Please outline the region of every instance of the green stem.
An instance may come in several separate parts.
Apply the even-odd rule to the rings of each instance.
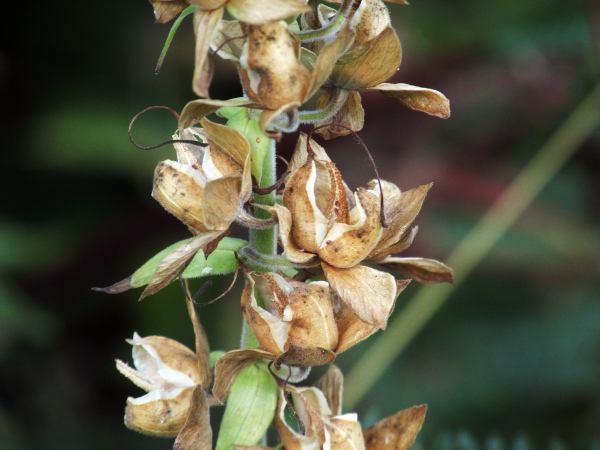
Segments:
[[[178,18],[174,22],[168,35],[164,46],[159,57],[155,70],[155,74],[158,74],[160,70],[174,36],[180,25],[185,17],[194,12],[196,8],[195,5],[191,5],[184,9],[181,13]]]
[[[276,228],[274,227],[263,229],[250,229],[249,238],[249,244],[251,248],[260,253],[267,255],[275,255],[277,250]],[[272,139],[271,144],[264,157],[262,171],[258,186],[264,188],[274,185],[276,181],[276,162],[275,145]],[[254,195],[254,203],[257,204],[272,206],[275,204],[275,191],[265,195]],[[255,217],[262,219],[270,219],[271,217],[267,212],[259,208],[255,208],[254,213]]]
[[[455,285],[423,286],[402,311],[389,325],[387,329],[369,348],[355,365],[345,379],[345,405],[352,410],[436,312],[440,309],[451,294],[468,276],[474,268],[493,247],[552,178],[558,172],[586,138],[600,125],[600,82],[556,131],[494,204],[447,258],[447,263],[454,268],[457,275]]]

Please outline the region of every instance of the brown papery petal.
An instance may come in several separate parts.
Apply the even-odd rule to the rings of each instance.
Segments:
[[[308,347],[318,347],[330,350],[334,349],[338,341],[338,332],[334,317],[329,286],[323,282],[314,282],[306,284],[302,283],[294,289],[290,296],[290,306],[292,313],[292,321],[289,333],[289,342],[297,346]]]
[[[189,412],[184,425],[177,437],[174,444],[173,450],[205,449],[210,450],[212,447],[212,430],[210,422],[209,409],[209,405],[204,392],[201,386],[196,386],[191,396]]]
[[[329,364],[334,361],[335,355],[332,351],[319,347],[309,346],[305,347],[301,347],[290,344],[289,348],[283,353],[275,359],[276,366],[280,366],[281,364],[294,365],[305,367]]]
[[[409,230],[404,233],[398,241],[394,244],[386,248],[382,251],[377,254],[378,257],[371,259],[376,262],[389,256],[394,254],[399,253],[407,249],[413,242],[418,230],[418,225]]]
[[[239,176],[220,178],[207,183],[202,201],[203,203],[203,215],[206,228],[212,230],[227,230],[242,206],[242,199],[240,198],[241,184],[241,177]]]
[[[199,383],[202,381],[199,373],[196,354],[186,346],[172,339],[160,336],[149,336],[144,338],[134,335],[134,339],[129,341],[133,346],[132,352],[135,364],[138,370],[143,373],[156,375],[159,368],[156,356],[163,365],[174,371],[185,375],[191,379],[194,383]]]
[[[262,359],[274,359],[271,353],[258,349],[241,349],[227,352],[216,361],[215,368],[215,380],[213,388],[213,394],[220,403],[223,403],[228,394],[233,383],[239,374],[245,369],[254,363]]]
[[[332,81],[338,86],[350,90],[362,90],[376,85],[388,79],[396,72],[401,60],[401,46],[395,32],[391,27],[387,27],[378,37],[366,43],[351,50],[338,60],[332,74]]]
[[[247,65],[243,68],[249,72],[250,86],[244,85],[246,91],[250,90],[255,92],[263,108],[274,111],[285,105],[302,102],[311,82],[311,77],[309,71],[299,63],[299,42],[296,36],[289,31],[286,24],[278,22],[273,24],[263,25],[253,25],[241,26],[247,36],[247,46],[244,47]]]
[[[263,205],[259,206],[278,219],[278,227],[279,239],[283,248],[285,256],[292,262],[301,264],[306,263],[316,258],[316,255],[309,252],[304,251],[297,247],[291,238],[291,231],[292,223],[291,214],[287,208],[282,205],[276,204],[271,207]]]
[[[165,23],[173,19],[179,15],[189,4],[185,1],[169,1],[151,0],[154,10],[155,18],[157,23]]]
[[[223,8],[208,10],[197,9],[194,13],[194,29],[196,38],[195,53],[195,67],[192,84],[193,89],[196,94],[201,97],[209,97],[208,91],[213,73],[213,65],[212,60],[209,54],[210,46],[213,36],[216,32],[223,14]]]
[[[336,365],[331,365],[327,371],[317,382],[314,386],[322,391],[332,412],[333,417],[341,414],[342,406],[343,382],[343,375],[340,369]]]
[[[387,324],[387,320],[393,308],[397,294],[396,281],[392,275],[369,267],[359,265],[346,269],[339,269],[326,263],[322,263],[325,276],[331,287],[343,302],[347,304],[357,315],[363,321],[378,328],[385,329]]]
[[[228,21],[222,20],[217,32],[213,37],[211,44],[213,51],[218,49],[217,54],[222,58],[232,60],[237,62],[241,56],[244,40],[242,39],[243,35],[239,21]]]
[[[169,284],[179,276],[185,269],[198,252],[223,235],[222,231],[213,231],[202,233],[196,236],[164,257],[159,264],[153,275],[151,280],[141,295],[140,300],[157,292]]]
[[[328,140],[337,137],[343,136],[362,130],[364,123],[364,110],[361,103],[361,98],[359,93],[355,91],[350,91],[347,100],[337,113],[332,117],[324,121],[316,123],[315,126],[331,124],[331,126],[318,129],[316,133]],[[326,106],[331,99],[332,93],[328,92],[319,98],[317,104],[317,108],[322,108]],[[336,124],[345,126],[344,128],[335,126]]]
[[[352,267],[364,260],[379,240],[382,228],[379,212],[380,208],[379,197],[368,191],[361,189],[356,193],[357,207],[351,212],[349,224],[341,223],[334,223],[317,252],[320,258],[333,266],[340,268],[347,268]]]
[[[192,4],[196,5],[199,9],[208,10],[213,10],[219,8],[220,8],[226,4],[228,0],[188,0],[189,3]]]
[[[250,146],[245,136],[233,128],[215,123],[203,118],[200,122],[210,139],[227,155],[241,167],[243,167],[250,152]]]
[[[198,316],[194,303],[191,298],[186,298],[186,305],[192,322],[195,339],[195,351],[197,358],[197,365],[200,379],[198,383],[203,389],[208,389],[208,388],[212,382],[212,371],[210,365],[210,350],[207,337],[204,329]]]
[[[159,163],[155,170],[152,195],[168,212],[172,214],[193,230],[200,231],[209,231],[204,222],[202,198],[204,194],[206,180],[202,173],[185,164],[173,161],[167,160]]]
[[[308,145],[307,141],[308,137],[306,133],[301,132],[299,135],[294,152],[289,162],[288,169],[290,173],[294,172],[304,165],[305,165],[308,159]],[[314,157],[318,160],[332,162],[324,149],[324,148],[311,138],[310,141],[310,146],[315,156]]]
[[[297,114],[293,111],[300,106],[300,101],[293,101],[281,105],[278,109],[274,110],[267,109],[263,110],[259,118],[259,126],[262,132],[272,139],[279,140],[281,133],[279,130],[274,130],[269,129],[274,123],[283,119],[290,122],[289,114]]]
[[[414,257],[389,257],[377,262],[377,263],[393,270],[410,279],[414,279],[421,283],[435,283],[446,282],[453,283],[453,270],[445,264],[439,261],[431,259]]]
[[[421,427],[424,420],[427,407],[426,405],[417,406],[401,411],[390,417],[383,419],[367,429],[363,433],[365,440],[367,450],[407,450],[411,448]]]
[[[325,164],[311,159],[306,164],[295,171],[288,178],[283,196],[283,205],[290,211],[292,219],[291,235],[296,246],[310,253],[317,253],[318,248],[326,234],[329,226],[329,217],[325,215],[327,210],[332,211],[334,199],[334,188],[331,181],[330,174]],[[324,206],[325,211],[321,210],[317,202]]]
[[[231,15],[243,22],[257,25],[282,20],[292,16],[311,11],[304,1],[300,0],[229,0],[226,7]]]
[[[286,403],[284,391],[280,391],[278,405],[274,420],[274,422],[284,446],[285,450],[313,450],[319,447],[318,437],[313,435],[312,430],[311,431],[311,436],[304,435],[297,432],[288,425],[285,419],[285,411]]]
[[[350,417],[344,416],[335,417],[326,422],[326,427],[330,435],[330,450],[344,450],[348,449],[357,450],[365,450],[363,434],[360,423],[356,420]]]
[[[246,321],[252,329],[262,349],[274,355],[278,355],[284,352],[288,337],[290,325],[289,318],[284,321],[277,311],[270,311],[258,305],[254,292],[255,282],[252,276],[246,275],[248,283],[244,289],[242,294],[241,305],[243,314]]]
[[[368,89],[371,90],[376,90],[384,95],[393,99],[405,106],[413,110],[420,111],[441,118],[446,118],[450,117],[450,106],[449,101],[441,92],[431,89],[424,88],[401,83],[397,84],[385,83],[381,83]]]
[[[375,38],[385,30],[390,24],[390,17],[387,8],[382,2],[381,0],[362,0],[365,4],[365,8],[363,12],[359,23],[356,29],[356,37],[353,46],[359,46]]]
[[[338,326],[339,337],[338,344],[335,350],[335,354],[340,354],[358,343],[364,340],[376,332],[378,328],[363,321],[357,316],[349,306],[342,302],[341,308],[336,315],[336,322]]]
[[[125,413],[125,425],[130,429],[142,433],[162,437],[175,437],[181,430],[187,418],[193,388],[189,387],[180,391],[172,391],[176,395],[171,398],[158,399],[142,403],[132,398],[128,398]]]
[[[385,203],[384,210],[388,227],[383,230],[380,240],[370,253],[368,258],[378,258],[379,254],[400,240],[415,219],[419,212],[425,199],[426,195],[433,184],[428,184],[400,193],[391,197],[385,197],[386,190],[384,188],[384,199]]]

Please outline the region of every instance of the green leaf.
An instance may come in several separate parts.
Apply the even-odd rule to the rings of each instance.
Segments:
[[[262,438],[274,417],[278,396],[277,384],[266,368],[252,365],[239,374],[230,391],[215,450],[232,450],[234,445],[255,445]]]
[[[190,278],[207,276],[212,275],[221,275],[233,272],[235,270],[237,263],[234,253],[240,250],[248,243],[241,239],[225,237],[219,243],[216,249],[207,259],[202,251],[199,251],[182,274],[182,278]],[[192,238],[175,243],[164,249],[149,260],[132,275],[130,285],[133,288],[140,287],[148,284],[161,261],[169,254]]]

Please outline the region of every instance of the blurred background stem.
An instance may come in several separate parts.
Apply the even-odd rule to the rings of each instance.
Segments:
[[[346,377],[345,386],[345,406],[352,411],[355,407],[417,334],[422,330],[432,316],[437,312],[477,265],[494,246],[541,191],[600,123],[600,82],[593,89],[558,128],[511,184],[473,228],[456,247],[445,261],[455,270],[455,285],[425,285],[419,290],[408,304],[390,323],[386,331],[379,336],[358,361]]]

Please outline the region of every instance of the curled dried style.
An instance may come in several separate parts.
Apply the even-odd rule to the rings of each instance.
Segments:
[[[195,335],[195,351],[167,337],[134,335],[131,342],[134,368],[119,360],[116,369],[149,393],[127,400],[125,426],[149,435],[175,438],[174,449],[212,449],[211,407],[227,402],[216,440],[218,449],[272,447],[291,449],[328,448],[335,450],[362,448],[368,450],[410,448],[423,421],[425,406],[412,407],[363,430],[355,414],[342,414],[343,374],[331,363],[340,354],[386,327],[398,296],[411,280],[427,283],[452,282],[452,269],[434,259],[394,256],[412,245],[418,228],[413,225],[431,184],[404,191],[393,183],[381,179],[373,156],[358,133],[365,123],[360,93],[375,90],[403,105],[439,117],[449,116],[449,102],[439,91],[385,82],[397,71],[401,57],[400,41],[390,24],[390,16],[382,0],[269,0],[156,0],[151,0],[158,23],[174,21],[156,67],[157,74],[175,33],[185,17],[192,14],[196,46],[192,87],[198,98],[189,102],[180,113],[163,105],[142,110],[131,121],[127,135],[134,146],[145,151],[173,143],[175,157],[158,163],[154,174],[152,196],[171,214],[187,227],[191,236],[158,252],[128,278],[98,291],[116,293],[145,286],[141,299],[157,293],[178,279]],[[204,307],[228,296],[243,310],[240,348],[211,352],[196,306]],[[367,155],[376,176],[367,185],[352,192],[324,148],[312,138],[315,133],[326,139],[352,134]],[[178,122],[177,138],[142,147],[132,136],[133,124],[146,112],[158,109],[170,111]],[[245,97],[226,101],[207,98],[217,57],[236,67]],[[296,132],[300,123],[315,125],[309,134],[299,133],[294,153],[288,162],[277,154],[276,144],[284,133]],[[229,287],[215,299],[200,301],[216,277],[233,274]],[[307,386],[306,379],[313,366],[331,365],[314,386]],[[193,295],[189,288],[190,278],[208,278]],[[242,238],[230,236],[235,223],[250,229]],[[233,293],[240,268],[245,282],[240,296]],[[285,173],[277,180],[276,159],[286,164]],[[279,435],[270,444],[267,429],[273,424]],[[318,92],[317,110],[303,109]],[[297,426],[290,426],[285,416],[293,414]]]

